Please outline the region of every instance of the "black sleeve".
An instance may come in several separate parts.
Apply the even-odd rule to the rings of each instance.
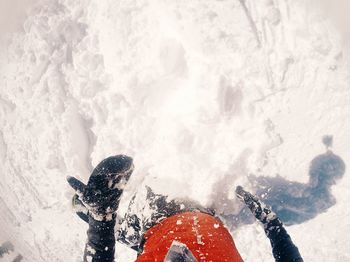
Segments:
[[[116,222],[115,218],[109,221],[98,221],[89,216],[89,228],[87,232],[88,238],[85,248],[84,255],[84,262],[114,262],[115,242],[115,238],[114,229]]]
[[[278,218],[271,221],[265,225],[265,232],[269,239],[272,247],[274,257],[276,262],[303,262],[303,259],[302,259],[298,249],[294,244],[291,239],[280,220]]]

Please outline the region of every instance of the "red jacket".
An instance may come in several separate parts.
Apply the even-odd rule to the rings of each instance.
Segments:
[[[234,262],[243,262],[241,257],[236,248],[232,237],[221,221],[210,215],[197,212],[188,212],[172,216],[164,220],[146,232],[144,250],[142,254],[137,258],[136,262],[163,262],[174,240],[185,244],[199,262],[203,261],[221,262],[225,261]]]

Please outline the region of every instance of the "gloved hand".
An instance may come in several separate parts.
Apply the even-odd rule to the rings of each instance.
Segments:
[[[253,214],[261,223],[266,224],[277,218],[276,214],[272,211],[270,207],[266,206],[258,197],[245,190],[241,186],[237,186],[236,190],[236,194],[239,199],[246,204]]]
[[[100,221],[107,220],[111,220],[118,207],[123,190],[132,173],[134,168],[132,158],[122,155],[117,155],[105,159],[95,168],[90,177],[87,185],[86,185],[74,177],[67,177],[68,182],[76,192],[76,194],[73,198],[73,205],[84,207],[87,209],[77,213],[82,219],[86,221],[89,214],[96,220]]]

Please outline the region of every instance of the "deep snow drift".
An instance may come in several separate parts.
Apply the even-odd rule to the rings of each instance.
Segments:
[[[190,197],[206,205],[215,206],[221,214],[237,215],[242,207],[233,194],[233,188],[239,183],[253,190],[247,175],[277,177],[294,182],[308,183],[310,160],[327,151],[321,140],[324,135],[332,135],[334,139],[332,150],[346,163],[350,163],[349,145],[350,123],[347,119],[350,113],[349,60],[340,30],[311,1],[297,0],[260,1],[202,0],[99,1],[77,0],[47,0],[33,3],[29,13],[12,36],[1,42],[0,71],[0,244],[10,240],[16,251],[1,258],[9,262],[20,253],[26,261],[81,261],[86,227],[72,212],[70,205],[72,191],[64,180],[68,174],[86,181],[93,166],[109,155],[123,153],[133,157],[136,169],[122,201],[121,214],[135,190],[148,184],[157,192],[179,197]],[[311,219],[287,228],[306,261],[349,261],[350,177],[346,174],[329,190],[337,203]],[[261,227],[257,224],[233,225],[232,234],[245,261],[272,261],[270,247]],[[134,261],[135,253],[118,244],[117,261]]]

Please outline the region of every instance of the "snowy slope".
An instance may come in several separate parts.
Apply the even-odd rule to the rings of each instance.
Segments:
[[[324,134],[334,135],[333,151],[350,164],[348,145],[350,130],[349,58],[342,40],[342,33],[312,1],[292,0],[264,1],[200,0],[132,0],[128,1],[48,0],[32,4],[27,17],[19,22],[24,25],[12,35],[0,51],[0,107],[0,243],[9,240],[26,261],[80,261],[85,239],[86,226],[75,217],[70,207],[71,192],[65,180],[66,175],[74,175],[86,181],[92,168],[102,159],[112,154],[123,153],[134,157],[136,171],[123,200],[124,205],[140,183],[151,185],[155,191],[175,197],[190,197],[207,205],[214,205],[223,211],[237,212],[241,207],[230,192],[231,207],[223,205],[213,188],[222,180],[233,189],[238,183],[249,186],[246,176],[250,174],[273,176],[277,174],[292,181],[308,182],[308,164],[317,155],[326,151],[320,140]],[[347,173],[333,189],[337,204],[314,219],[288,228],[306,261],[349,261],[350,227],[347,217],[350,213],[350,179]],[[261,227],[255,224],[238,227],[232,234],[245,261],[272,261],[270,247]],[[135,254],[118,245],[118,261],[133,261]]]

